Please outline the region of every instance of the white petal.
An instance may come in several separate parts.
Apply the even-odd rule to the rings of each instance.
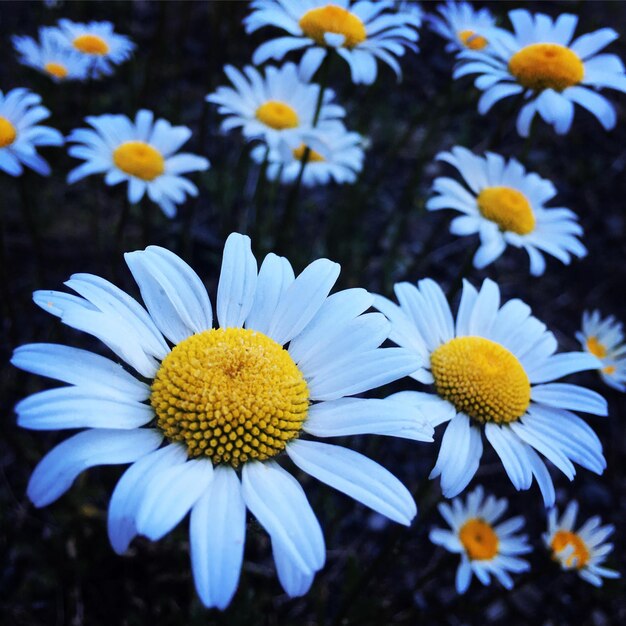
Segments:
[[[571,384],[563,383],[549,383],[532,387],[531,396],[533,401],[557,408],[569,409],[577,411],[581,411],[605,417],[608,413],[608,406],[606,400],[597,393],[591,390]]]
[[[526,456],[524,444],[511,432],[509,426],[500,426],[493,423],[487,423],[485,426],[485,434],[487,438],[500,458],[507,474],[517,490],[524,490],[529,488],[532,482],[532,473],[526,462]]]
[[[272,550],[279,580],[286,593],[291,597],[299,597],[307,593],[310,588],[315,576],[315,571],[304,570],[300,569],[294,561],[289,550],[279,539],[272,538]]]

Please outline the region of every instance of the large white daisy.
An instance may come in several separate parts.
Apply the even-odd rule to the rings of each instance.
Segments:
[[[465,280],[456,323],[442,291],[434,281],[426,279],[414,284],[400,283],[394,286],[400,306],[381,296],[376,297],[375,306],[393,322],[390,338],[399,345],[410,349],[422,359],[422,367],[410,375],[420,383],[434,386],[432,392],[406,391],[393,396],[422,408],[434,426],[448,422],[436,464],[430,478],[441,476],[441,487],[445,497],[453,497],[464,489],[477,471],[483,451],[482,433],[496,452],[516,489],[528,489],[535,477],[547,506],[554,504],[554,487],[547,468],[536,452],[541,453],[572,481],[575,474],[574,462],[598,474],[602,473],[606,465],[599,439],[590,427],[571,411],[580,411],[597,415],[607,415],[607,403],[599,394],[575,384],[552,382],[569,374],[598,367],[599,359],[585,352],[556,353],[557,340],[537,318],[533,317],[529,306],[516,298],[501,305],[499,288],[492,280],[485,280],[479,292]]]
[[[616,113],[609,101],[596,90],[609,87],[626,93],[626,77],[623,63],[615,54],[596,54],[619,36],[613,29],[607,27],[572,40],[578,20],[577,16],[563,13],[554,21],[543,13],[532,14],[522,8],[508,12],[515,34],[495,28],[489,35],[490,47],[482,51],[465,50],[458,55],[462,62],[453,74],[455,78],[470,74],[480,74],[474,85],[485,92],[479,100],[478,109],[481,114],[487,113],[496,102],[510,96],[523,94],[525,102],[517,117],[517,129],[520,135],[525,137],[529,135],[532,120],[537,113],[560,134],[568,133],[574,114],[574,105],[578,104],[594,115],[606,130],[612,129],[616,122]]]
[[[20,176],[23,172],[24,165],[42,175],[50,175],[50,165],[36,151],[37,146],[61,146],[64,142],[62,134],[57,130],[47,126],[37,125],[40,121],[50,116],[50,110],[40,105],[41,97],[27,89],[21,88],[16,88],[5,93],[0,90],[0,169],[12,176]]]
[[[577,237],[584,233],[577,220],[577,216],[568,208],[548,208],[544,205],[557,194],[554,184],[534,173],[527,173],[523,165],[515,159],[505,160],[502,156],[488,152],[485,157],[477,156],[465,148],[457,146],[450,151],[438,154],[437,158],[450,164],[458,170],[464,180],[466,188],[452,178],[436,178],[432,189],[439,194],[427,201],[426,206],[428,210],[453,209],[465,214],[452,220],[449,231],[460,236],[479,234],[480,245],[473,259],[475,268],[483,268],[497,259],[504,251],[507,245],[525,249],[530,259],[530,271],[532,275],[541,275],[545,270],[545,261],[541,251],[551,255],[568,265],[572,255],[581,258],[587,254],[586,249]]]
[[[253,32],[265,26],[274,26],[290,34],[262,43],[253,55],[253,62],[258,65],[270,59],[281,60],[289,51],[307,48],[300,66],[304,77],[311,77],[316,72],[329,50],[333,49],[349,64],[353,83],[372,84],[377,75],[377,59],[390,66],[400,79],[401,71],[397,58],[403,55],[406,48],[416,50],[417,32],[421,18],[412,11],[405,12],[394,10],[394,1],[382,0],[375,3],[368,0],[337,0],[333,2],[326,0],[254,0],[251,4],[252,12],[244,20],[247,32]]]
[[[477,50],[482,50],[488,45],[488,41],[484,35],[484,33],[495,26],[495,19],[487,8],[476,9],[468,2],[454,2],[449,0],[444,4],[438,4],[437,9],[440,15],[430,14],[427,18],[432,30],[449,42],[446,46],[446,51],[457,51],[466,49]]]
[[[72,184],[92,174],[105,174],[105,183],[110,186],[128,181],[128,198],[131,203],[139,202],[146,192],[150,200],[160,206],[166,216],[171,217],[176,215],[176,205],[183,203],[187,195],[197,196],[198,188],[181,174],[209,169],[210,164],[206,158],[188,153],[176,153],[191,136],[191,130],[184,126],[173,126],[163,118],[155,121],[152,111],[140,110],[136,115],[134,122],[124,115],[87,116],[86,120],[94,129],[74,129],[68,137],[68,141],[76,144],[68,150],[69,155],[86,161],[68,174],[68,183]]]
[[[524,518],[519,516],[497,523],[509,506],[506,498],[498,499],[491,495],[485,498],[483,488],[479,486],[468,495],[464,504],[461,498],[454,498],[451,506],[446,503],[439,503],[438,508],[442,516],[448,523],[451,530],[436,528],[430,531],[429,537],[432,542],[445,548],[449,551],[461,555],[461,560],[456,575],[456,589],[459,594],[466,593],[474,573],[484,586],[490,584],[492,575],[497,578],[506,589],[513,589],[513,581],[509,573],[518,573],[530,570],[528,562],[518,556],[529,552],[533,549],[527,544],[527,536],[514,534],[524,526]]]
[[[311,439],[371,433],[430,442],[433,429],[418,411],[392,400],[349,397],[398,379],[417,368],[418,359],[403,348],[381,348],[391,325],[380,313],[363,314],[374,300],[364,289],[350,289],[328,295],[339,275],[339,265],[323,258],[312,263],[296,278],[288,260],[269,253],[258,270],[248,237],[233,233],[226,242],[217,292],[217,328],[213,327],[212,303],[198,275],[176,255],[158,246],[124,255],[148,310],[108,281],[90,274],[76,274],[65,284],[80,295],[50,291],[35,292],[35,302],[68,325],[97,337],[128,365],[128,370],[108,358],[72,347],[50,344],[32,344],[17,348],[11,361],[15,366],[71,385],[34,394],[17,404],[18,424],[36,430],[88,428],[58,445],[41,460],[31,477],[27,494],[38,508],[60,498],[83,469],[100,464],[133,463],[115,487],[109,507],[108,530],[113,549],[122,554],[138,533],[158,541],[190,512],[191,561],[198,593],[207,606],[227,607],[236,589],[243,555],[247,508],[270,534],[278,576],[289,596],[304,595],[326,557],[321,527],[298,481],[277,462],[282,451],[300,469],[397,522],[408,526],[417,511],[411,494],[389,471],[355,451]]]

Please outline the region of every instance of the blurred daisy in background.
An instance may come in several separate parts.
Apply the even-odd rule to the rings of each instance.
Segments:
[[[208,170],[210,164],[206,158],[188,153],[176,153],[191,136],[191,130],[184,126],[173,126],[163,118],[155,121],[152,111],[140,110],[136,115],[134,122],[124,115],[112,115],[90,116],[85,119],[94,129],[74,129],[68,137],[68,141],[76,144],[68,150],[69,155],[86,161],[68,174],[68,183],[72,184],[90,175],[105,174],[105,183],[110,186],[128,181],[128,198],[131,203],[138,203],[146,192],[150,200],[159,205],[166,217],[175,217],[177,205],[183,203],[187,195],[196,196],[199,190],[192,182],[182,176],[191,172]]]
[[[557,194],[554,184],[534,173],[527,173],[523,165],[515,159],[505,160],[502,156],[487,152],[485,157],[477,156],[465,148],[457,146],[450,151],[438,154],[436,158],[452,165],[462,176],[467,187],[450,178],[436,178],[432,189],[438,194],[426,202],[427,210],[453,209],[465,214],[451,220],[450,233],[461,236],[479,234],[480,245],[473,259],[474,267],[481,269],[493,262],[505,251],[507,244],[527,251],[530,259],[530,273],[536,276],[544,273],[546,264],[542,252],[552,255],[565,264],[569,264],[572,255],[582,259],[588,252],[578,238],[584,233],[575,213],[565,208],[546,208],[545,204]]]
[[[537,453],[541,453],[571,480],[575,477],[574,462],[599,475],[606,467],[601,442],[591,428],[571,411],[580,411],[596,415],[607,416],[607,404],[600,394],[574,384],[552,382],[566,375],[599,367],[601,361],[586,352],[556,353],[557,340],[521,300],[513,299],[501,305],[499,288],[492,280],[485,280],[479,292],[465,280],[456,321],[441,289],[433,280],[426,279],[414,284],[406,282],[394,285],[399,306],[379,295],[373,305],[392,321],[391,341],[413,351],[424,364],[410,376],[423,384],[434,386],[433,392],[404,391],[391,396],[420,407],[435,426],[447,422],[436,464],[429,478],[440,476],[444,497],[452,497],[463,491],[478,469],[483,450],[483,433],[501,460],[506,472],[517,490],[529,489],[534,478],[539,485],[546,507],[554,504],[554,488],[548,469]]]
[[[50,116],[50,110],[40,105],[42,97],[24,88],[16,88],[5,93],[0,90],[0,169],[12,176],[20,176],[23,172],[23,165],[42,175],[50,175],[50,165],[37,153],[36,148],[40,146],[61,146],[64,142],[62,134],[57,130],[47,126],[37,125],[40,121]]]
[[[616,320],[614,316],[609,316],[603,319],[599,311],[596,310],[592,312],[584,311],[582,321],[582,330],[576,334],[577,338],[584,350],[594,355],[601,361],[602,367],[598,370],[602,379],[606,384],[619,391],[626,392],[626,344],[624,338],[622,324]]]
[[[451,530],[436,528],[430,531],[429,538],[434,543],[462,557],[456,575],[456,589],[459,594],[466,593],[474,573],[484,586],[491,584],[491,574],[507,589],[513,589],[513,580],[509,573],[518,573],[530,570],[530,564],[518,556],[533,551],[527,540],[527,536],[515,534],[524,526],[524,518],[519,516],[497,523],[508,508],[508,502],[505,498],[497,499],[490,494],[486,499],[482,487],[478,486],[475,490],[468,494],[465,502],[460,498],[455,498],[451,505],[441,502],[438,507],[440,513],[450,526]]]
[[[449,42],[446,46],[446,51],[455,51],[467,49],[474,50],[482,50],[487,47],[488,41],[483,33],[495,26],[495,19],[487,8],[475,9],[469,2],[453,2],[448,0],[444,5],[440,4],[436,7],[440,15],[429,14],[427,18],[432,30]]]
[[[95,353],[56,344],[29,344],[16,349],[11,362],[18,368],[70,384],[31,395],[15,406],[20,426],[37,430],[87,428],[61,443],[41,460],[30,479],[27,493],[37,508],[50,504],[67,491],[80,472],[95,465],[133,463],[117,483],[109,505],[108,528],[113,549],[122,554],[138,533],[156,541],[173,529],[189,512],[192,569],[198,593],[206,606],[226,607],[235,593],[242,564],[248,508],[269,534],[279,579],[289,596],[305,594],[325,560],[325,545],[320,525],[299,482],[276,462],[282,452],[301,470],[400,524],[409,525],[417,512],[413,498],[401,482],[379,464],[348,448],[299,437],[305,433],[321,438],[371,433],[431,442],[433,429],[420,411],[393,400],[348,398],[398,379],[415,370],[420,361],[406,348],[380,348],[391,326],[381,313],[365,313],[374,297],[363,289],[350,289],[328,296],[340,273],[339,265],[323,258],[313,262],[296,277],[288,260],[269,253],[258,270],[248,237],[233,233],[226,241],[217,291],[217,328],[213,328],[212,304],[200,278],[182,259],[166,249],[154,246],[124,255],[147,309],[105,279],[89,274],[75,274],[65,284],[80,295],[51,291],[35,291],[34,302],[69,326],[99,338],[128,368]]]
[[[220,128],[225,132],[239,127],[246,139],[262,139],[273,145],[279,139],[311,129],[315,124],[344,117],[345,113],[343,107],[333,103],[334,93],[329,89],[325,90],[317,120],[315,119],[316,107],[320,93],[320,86],[306,82],[299,78],[297,65],[288,62],[279,68],[271,67],[264,68],[264,75],[252,66],[246,66],[242,72],[228,65],[223,69],[235,87],[220,87],[213,93],[206,96],[206,101],[219,105],[218,112],[226,117]]]
[[[621,573],[607,568],[602,565],[613,548],[613,544],[604,542],[614,531],[614,527],[610,525],[601,526],[601,520],[599,516],[595,516],[586,521],[576,532],[574,529],[579,505],[573,501],[568,504],[560,520],[556,507],[550,510],[548,516],[548,531],[543,536],[546,547],[550,550],[554,559],[558,561],[563,570],[574,570],[584,580],[597,587],[602,587],[602,578],[619,578]]]
[[[12,41],[15,49],[19,54],[19,62],[33,68],[46,75],[56,82],[62,82],[66,80],[86,80],[90,65],[89,60],[79,52],[69,47],[57,28],[44,27],[39,29],[39,42],[28,36],[13,36]]]
[[[622,61],[614,54],[596,54],[619,36],[612,28],[603,28],[572,40],[579,17],[571,14],[562,14],[555,20],[544,14],[533,14],[521,8],[508,12],[515,34],[497,29],[489,39],[490,45],[485,51],[467,50],[460,53],[461,63],[454,73],[455,78],[471,74],[480,74],[474,85],[484,92],[477,105],[481,114],[487,113],[496,102],[510,96],[524,94],[525,103],[520,110],[517,120],[517,132],[524,137],[528,137],[533,118],[537,113],[560,134],[568,133],[573,120],[575,103],[580,105],[595,116],[607,131],[616,125],[616,113],[610,102],[596,91],[602,88],[610,88],[626,93],[626,77]]]
[[[243,20],[248,34],[266,26],[274,26],[290,34],[262,43],[253,55],[253,63],[259,65],[270,59],[281,60],[289,51],[307,48],[300,65],[303,77],[311,79],[330,50],[335,50],[349,65],[353,83],[373,84],[377,75],[377,60],[382,61],[391,67],[399,80],[402,71],[396,58],[403,55],[406,48],[417,51],[416,45],[421,17],[412,11],[395,10],[393,1],[384,0],[374,3],[367,0],[340,0],[330,3],[326,0],[253,0],[250,14]]]

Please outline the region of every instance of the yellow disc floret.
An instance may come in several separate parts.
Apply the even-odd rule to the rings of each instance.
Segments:
[[[53,62],[49,62],[44,65],[44,69],[47,73],[56,78],[62,79],[68,76],[68,71],[67,67],[61,64]]]
[[[567,550],[572,553],[562,563],[567,567],[581,569],[588,563],[590,557],[590,553],[586,543],[582,540],[580,536],[573,532],[565,530],[558,530],[554,535],[552,539],[551,546],[556,557],[562,550]]]
[[[13,124],[7,119],[1,116],[0,117],[0,149],[8,146],[12,144],[15,140],[17,136],[17,132]]]
[[[326,160],[321,154],[316,151],[309,148],[308,162],[322,162]],[[303,159],[307,146],[304,144],[302,144],[293,150],[293,154],[294,158],[301,161]]]
[[[508,69],[521,85],[532,90],[539,91],[550,88],[558,91],[562,91],[581,82],[584,76],[584,64],[575,52],[568,47],[553,43],[534,43],[523,48],[513,55],[509,61]]]
[[[480,518],[471,518],[459,529],[459,538],[469,558],[473,560],[491,560],[498,554],[499,542],[497,534],[489,523]]]
[[[603,373],[609,375],[614,375],[616,371],[616,367],[613,365],[608,365],[604,367],[603,366],[602,371]]]
[[[309,394],[307,382],[287,351],[264,334],[244,328],[210,329],[190,337],[178,344],[163,361],[153,383],[150,401],[156,413],[158,426],[170,441],[185,443],[190,457],[207,456],[216,464],[225,463],[235,467],[249,460],[266,460],[280,453],[289,441],[298,436],[308,412]]]
[[[289,105],[283,102],[275,100],[269,100],[257,108],[256,113],[256,118],[268,127],[278,130],[282,130],[297,127],[299,124],[299,118],[296,111]]]
[[[605,346],[594,336],[589,336],[586,342],[586,347],[589,352],[595,356],[599,358],[605,358],[607,355],[607,350]]]
[[[442,345],[431,354],[431,368],[437,393],[454,405],[458,412],[462,412],[479,422],[509,423],[517,420],[524,414],[530,402],[530,383],[524,368],[515,356],[500,344],[482,337],[471,336],[455,338]]]
[[[365,27],[361,19],[353,13],[339,6],[332,4],[308,10],[299,21],[299,25],[305,35],[314,40],[320,45],[326,46],[324,37],[325,33],[342,34],[345,39],[342,45],[348,48],[352,48],[366,40],[367,36]]]
[[[477,203],[480,213],[487,219],[496,223],[502,231],[508,231],[523,235],[528,234],[534,230],[536,221],[530,203],[524,194],[513,188],[501,186],[485,187],[477,197]]]
[[[142,141],[129,141],[122,144],[113,151],[113,161],[118,168],[128,174],[149,182],[164,173],[165,167],[165,162],[161,153],[155,148],[149,144]]]
[[[73,46],[79,51],[85,54],[100,56],[106,55],[109,51],[109,46],[103,38],[99,36],[91,34],[84,34],[77,37],[73,40]]]
[[[485,48],[488,43],[487,39],[471,30],[463,30],[458,32],[458,36],[461,41],[466,48],[473,50],[481,50]]]

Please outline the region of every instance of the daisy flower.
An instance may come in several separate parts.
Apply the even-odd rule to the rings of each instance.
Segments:
[[[16,36],[11,39],[15,49],[20,55],[19,62],[33,68],[46,75],[56,82],[61,82],[67,80],[86,80],[89,68],[89,60],[83,55],[68,46],[58,29],[44,27],[39,29],[39,42],[28,36]]]
[[[485,31],[492,29],[495,25],[495,19],[487,8],[475,9],[469,2],[453,2],[449,0],[445,5],[438,5],[437,10],[441,16],[431,15],[427,17],[432,30],[449,42],[446,46],[446,51],[456,51],[468,49],[473,50],[482,50],[487,47],[488,41],[484,35]]]
[[[339,105],[331,103],[334,93],[329,89],[324,90],[323,99],[317,120],[315,119],[316,107],[320,93],[320,86],[304,81],[299,77],[297,65],[287,62],[281,68],[271,67],[265,68],[265,76],[252,66],[246,66],[242,72],[228,65],[223,69],[235,87],[220,87],[212,94],[206,96],[207,101],[219,105],[218,112],[226,117],[221,126],[222,131],[226,132],[234,128],[241,128],[244,136],[248,139],[262,138],[273,145],[280,137],[287,137],[312,128],[315,124],[343,117],[346,111]]]
[[[374,300],[364,289],[350,289],[328,295],[338,277],[339,265],[323,258],[312,263],[296,278],[288,260],[269,253],[258,270],[248,237],[233,233],[226,241],[217,291],[217,329],[214,325],[210,299],[198,275],[175,254],[156,246],[124,255],[147,309],[108,281],[90,274],[76,274],[65,284],[80,295],[50,291],[34,292],[34,302],[69,326],[93,335],[106,344],[129,369],[95,353],[63,345],[33,344],[19,347],[11,362],[21,369],[65,382],[71,385],[41,392],[22,400],[16,407],[19,425],[35,430],[87,428],[58,445],[39,462],[29,482],[28,495],[38,508],[59,499],[82,470],[95,465],[131,463],[113,491],[108,514],[108,532],[114,550],[122,554],[138,533],[156,541],[170,531],[190,512],[191,563],[197,591],[205,605],[226,608],[236,590],[242,562],[248,509],[269,533],[279,579],[289,596],[304,595],[326,558],[321,527],[298,481],[281,465],[287,456],[296,467],[397,522],[408,526],[417,511],[412,497],[400,481],[380,465],[353,450],[310,439],[372,433],[425,441],[432,439],[432,428],[417,412],[393,400],[349,398],[397,379],[416,369],[417,359],[404,348],[380,348],[391,326],[380,313],[363,314]]]
[[[572,124],[575,103],[582,106],[595,116],[606,130],[612,129],[616,122],[616,113],[609,101],[598,93],[597,89],[608,88],[626,92],[626,77],[622,61],[614,54],[596,54],[619,36],[613,29],[604,28],[572,40],[579,17],[569,14],[562,14],[554,22],[549,16],[539,13],[533,15],[522,8],[508,12],[515,34],[496,29],[489,38],[490,46],[485,51],[467,50],[459,54],[463,62],[454,72],[455,78],[470,74],[480,74],[474,85],[484,92],[479,101],[478,109],[481,114],[486,114],[497,101],[522,93],[526,102],[522,107],[517,118],[517,133],[526,138],[529,134],[532,120],[537,112],[559,134],[567,134]]]
[[[64,142],[62,134],[57,130],[47,126],[36,125],[42,120],[50,116],[49,110],[40,104],[42,100],[40,96],[24,88],[16,88],[5,93],[0,90],[0,169],[12,176],[20,176],[23,172],[24,165],[38,173],[46,176],[50,174],[50,166],[36,151],[37,146],[61,146]]]
[[[253,64],[259,65],[270,59],[280,60],[291,50],[307,49],[303,56],[300,68],[304,77],[312,77],[330,50],[334,49],[349,65],[353,83],[373,84],[377,75],[377,59],[389,65],[399,79],[402,73],[396,57],[402,56],[407,48],[416,51],[417,32],[421,19],[412,12],[394,11],[394,2],[385,0],[374,3],[367,0],[337,0],[331,3],[326,0],[252,0],[252,12],[243,20],[248,34],[266,26],[278,27],[290,34],[263,43],[253,54]]]
[[[611,315],[603,319],[597,310],[592,312],[584,311],[582,321],[582,330],[576,334],[577,338],[584,350],[596,356],[601,362],[602,366],[599,370],[600,376],[606,384],[619,391],[626,392],[626,346],[624,339],[622,324]]]
[[[441,477],[441,487],[445,497],[452,497],[463,491],[478,469],[483,450],[483,433],[499,457],[516,490],[529,489],[534,478],[540,487],[546,506],[554,504],[554,487],[547,468],[536,452],[541,453],[572,481],[575,474],[574,462],[598,474],[607,466],[599,439],[589,426],[571,411],[581,411],[596,415],[607,415],[607,403],[599,394],[577,385],[553,381],[569,374],[599,367],[599,359],[585,352],[556,353],[557,340],[539,320],[531,315],[530,307],[516,298],[500,306],[500,289],[492,280],[485,280],[479,292],[465,280],[456,321],[440,287],[432,280],[426,279],[414,284],[400,282],[394,286],[400,306],[381,296],[376,296],[375,307],[384,313],[392,323],[391,340],[411,350],[422,359],[422,366],[410,376],[425,385],[434,385],[431,392],[411,391],[401,392],[393,397],[421,407],[434,426],[448,422],[442,440],[437,462],[429,478]]]
[[[476,156],[468,150],[457,146],[450,151],[440,153],[436,158],[450,164],[457,169],[464,180],[466,187],[452,178],[436,178],[433,188],[437,195],[426,203],[427,210],[454,209],[464,214],[451,220],[450,232],[461,236],[479,234],[480,245],[473,259],[475,268],[483,268],[497,259],[504,251],[507,245],[525,249],[530,259],[530,273],[536,276],[544,273],[545,261],[541,251],[551,255],[568,265],[572,255],[582,259],[588,252],[578,238],[583,232],[575,214],[567,208],[548,208],[544,205],[557,194],[553,184],[534,173],[527,173],[524,167],[515,159],[505,160],[502,156],[488,152],[485,157]]]
[[[176,153],[191,136],[191,130],[184,126],[173,126],[163,118],[155,121],[152,111],[140,110],[136,115],[134,123],[124,115],[87,116],[86,120],[94,129],[74,129],[68,137],[68,141],[76,144],[69,149],[69,155],[86,161],[70,172],[67,181],[72,184],[90,175],[104,173],[106,185],[113,185],[128,181],[128,198],[131,203],[138,203],[146,192],[150,200],[159,205],[166,217],[175,217],[177,209],[176,205],[183,203],[187,195],[197,196],[198,190],[196,186],[181,175],[196,171],[206,171],[210,165],[208,159],[189,153]]]
[[[120,64],[129,59],[136,46],[128,37],[114,32],[113,23],[104,21],[100,22],[92,21],[88,23],[79,23],[66,19],[60,19],[58,25],[61,33],[71,47],[86,58],[90,65],[90,73],[93,78],[111,75],[115,66]]]
[[[548,518],[548,531],[543,536],[545,545],[552,553],[553,558],[559,562],[563,570],[576,570],[582,579],[597,587],[602,587],[602,578],[620,578],[619,572],[607,568],[602,565],[613,548],[613,544],[604,542],[614,531],[614,527],[610,525],[601,526],[601,520],[599,516],[595,516],[586,521],[578,530],[574,532],[574,527],[578,511],[578,504],[571,500],[561,518],[557,519],[558,511],[554,508],[549,511]]]
[[[483,585],[490,585],[492,574],[507,589],[513,589],[513,580],[509,573],[518,573],[530,570],[528,562],[517,556],[533,551],[527,542],[527,536],[514,534],[524,526],[524,518],[519,516],[497,523],[508,508],[508,502],[505,498],[497,499],[491,495],[485,498],[483,488],[479,486],[467,496],[465,504],[460,497],[454,499],[451,506],[446,503],[439,503],[438,508],[442,516],[448,523],[451,530],[435,528],[429,534],[430,541],[462,557],[456,575],[456,589],[459,594],[466,593],[474,573]]]

